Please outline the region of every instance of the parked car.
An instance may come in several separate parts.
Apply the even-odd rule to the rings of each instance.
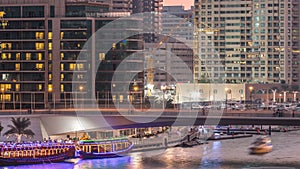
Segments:
[[[191,108],[194,110],[198,110],[203,108],[205,107],[197,103],[193,103]]]
[[[300,104],[297,104],[294,108],[293,110],[299,112],[300,112]]]
[[[269,103],[271,104],[267,105],[264,103],[262,103],[260,107],[260,108],[265,109],[271,110],[275,109],[278,105],[277,105],[273,103]]]

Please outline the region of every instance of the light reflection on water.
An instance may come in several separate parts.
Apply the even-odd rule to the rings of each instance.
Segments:
[[[274,148],[272,152],[261,156],[253,155],[249,155],[248,148],[257,136],[250,138],[227,140],[218,141],[190,148],[171,148],[164,151],[137,153],[132,153],[128,156],[119,158],[88,160],[81,160],[77,165],[64,163],[39,165],[29,165],[13,167],[4,167],[1,169],[80,169],[99,169],[97,168],[106,169],[153,169],[157,168],[172,169],[178,168],[185,169],[235,169],[265,166],[288,166],[296,168],[300,168],[300,132],[277,133],[271,135]]]

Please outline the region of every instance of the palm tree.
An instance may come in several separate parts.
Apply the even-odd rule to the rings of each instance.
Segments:
[[[16,136],[18,142],[21,142],[22,136],[26,137],[33,137],[35,135],[33,131],[31,129],[27,129],[31,124],[31,122],[29,118],[24,118],[26,117],[20,118],[22,117],[14,118],[12,116],[11,120],[13,124],[14,125],[7,125],[10,129],[3,134],[3,135],[8,137],[12,136]]]

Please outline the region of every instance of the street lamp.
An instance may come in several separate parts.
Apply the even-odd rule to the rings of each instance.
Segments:
[[[84,101],[83,97],[84,99],[82,91],[84,90],[84,87],[83,86],[79,86],[79,90],[81,94],[82,92],[82,95],[80,99],[82,100],[81,104],[81,108],[82,107],[84,103]]]
[[[64,102],[65,110],[67,105],[66,100],[66,92],[65,91],[63,92],[64,96]]]
[[[139,92],[139,87],[135,80],[134,81],[133,85],[134,95],[137,94],[138,90]],[[141,109],[142,107],[142,100],[141,103],[140,102],[141,105]],[[135,97],[132,98],[135,99]]]
[[[251,109],[253,109],[253,99],[252,92],[254,88],[255,87],[251,86],[249,87],[250,95],[251,105]]]
[[[53,108],[56,109],[56,96],[54,90],[53,92],[53,88],[52,84],[49,84],[48,87],[48,91],[51,95],[51,99],[53,100],[51,100],[53,104]]]
[[[162,103],[162,107],[164,110],[165,106],[165,91],[167,88],[167,86],[166,85],[162,85],[161,88],[163,94]]]
[[[225,88],[226,95],[224,96],[226,96],[225,101],[225,109],[227,110],[228,96],[228,94],[231,94],[231,101],[232,99],[232,94],[231,89],[227,88]]]
[[[227,88],[225,88],[225,110],[227,110],[227,98],[228,100],[227,96],[229,89]]]
[[[279,100],[280,98],[279,103],[282,103],[282,94],[280,92],[279,96]]]

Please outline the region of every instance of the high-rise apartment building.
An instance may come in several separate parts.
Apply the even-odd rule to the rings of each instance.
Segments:
[[[191,82],[192,80],[191,76],[193,71],[193,32],[194,28],[192,23],[192,19],[193,13],[191,10],[184,10],[184,6],[163,6],[163,11],[161,15],[162,20],[161,25],[161,36],[158,36],[159,42],[150,43],[146,43],[145,46],[146,49],[150,49],[151,55],[151,62],[156,69],[154,70],[153,77],[154,86],[158,88],[165,85],[173,85],[179,82],[184,83]],[[149,78],[146,80],[151,81]]]
[[[116,95],[106,92],[111,89],[111,85],[112,76],[119,63],[127,56],[142,49],[142,41],[137,37],[129,37],[120,42],[112,43],[115,39],[111,38],[106,42],[111,44],[111,48],[109,52],[100,51],[98,44],[103,42],[104,37],[99,38],[95,37],[92,41],[88,41],[97,30],[120,17],[125,16],[130,16],[131,11],[111,12],[111,4],[98,2],[89,0],[25,0],[19,1],[1,0],[0,5],[1,24],[0,31],[1,52],[0,57],[0,83],[1,95],[0,100],[2,109],[31,109],[63,107],[70,107],[73,103],[84,99],[89,100],[94,94],[98,100],[106,100],[111,101],[112,99],[126,101],[128,93],[120,93]],[[121,23],[125,26],[129,24],[134,26],[138,24],[138,20],[131,19],[130,21]],[[115,27],[111,33],[117,33],[122,32],[123,27]],[[121,83],[131,83],[120,80],[120,84],[114,84],[114,87],[123,86]],[[143,67],[143,62],[137,59],[136,63]],[[96,64],[101,60],[101,64],[98,68]],[[113,37],[119,37],[112,34]]]
[[[299,15],[299,0],[200,0],[195,0],[195,58],[194,77],[195,81],[201,81],[207,79],[211,81],[224,81],[228,83],[242,83],[246,82],[267,83],[285,83],[290,84],[299,82]]]
[[[109,10],[115,12],[132,12],[132,0],[92,0],[92,1],[105,3],[108,4],[109,4]]]
[[[143,22],[149,26],[150,26],[148,29],[153,31],[154,32],[150,32],[144,35],[144,38],[145,42],[150,43],[159,41],[158,40],[158,34],[162,33],[161,32],[161,22],[162,24],[161,16],[163,4],[163,0],[142,0],[144,1],[138,0],[132,0],[133,4],[133,14],[142,13],[151,13],[151,16],[150,14],[145,17]]]
[[[163,6],[163,14],[165,14],[169,15],[168,17],[164,18],[163,17],[162,28],[162,33],[165,34],[170,34],[173,38],[176,37],[184,38],[186,40],[193,40],[194,36],[193,18],[194,14],[193,9],[186,10],[185,11],[184,6]]]

